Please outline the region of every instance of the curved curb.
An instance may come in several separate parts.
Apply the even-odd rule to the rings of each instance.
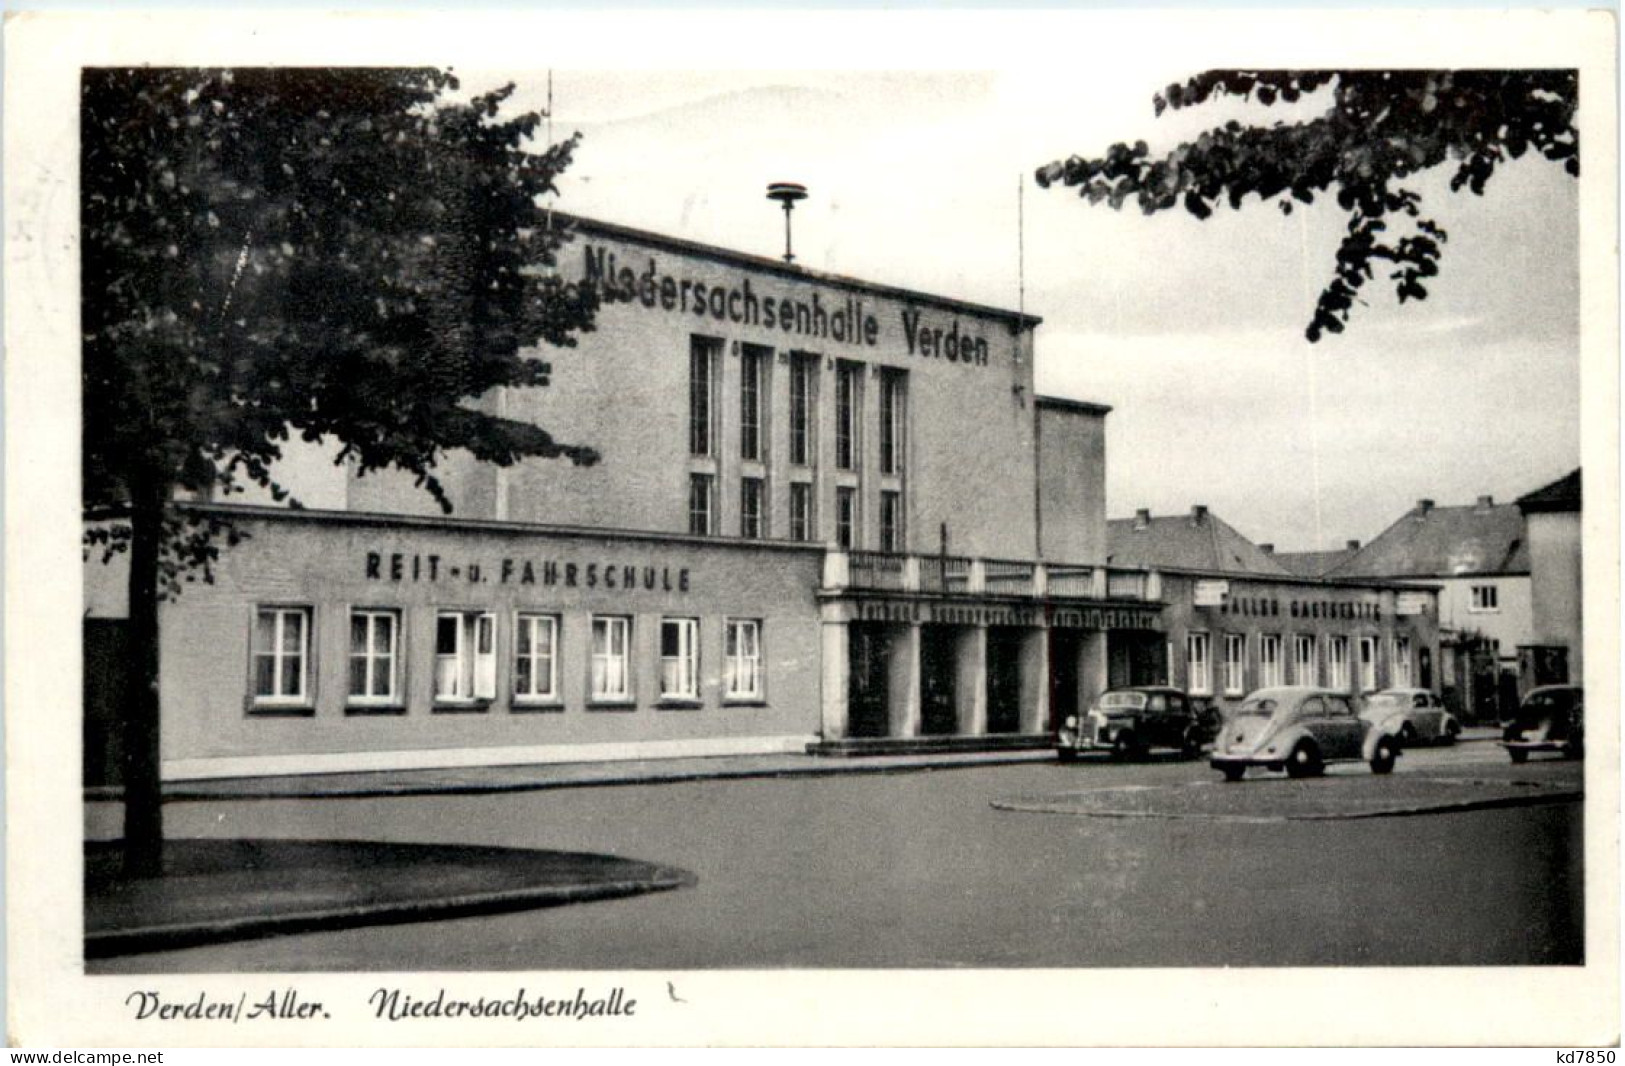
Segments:
[[[1537,806],[1580,801],[1584,799],[1583,789],[1518,782],[1517,787],[1530,789],[1526,794],[1506,794],[1478,799],[1408,803],[1368,810],[1240,813],[1205,811],[1166,811],[1104,808],[1088,809],[1052,800],[1014,798],[990,800],[990,806],[1001,811],[1126,820],[1198,821],[1237,824],[1274,824],[1296,821],[1339,821],[1405,817],[1516,807]],[[1467,780],[1452,783],[1507,787],[1509,783]],[[1160,790],[1154,786],[1131,791]],[[1124,791],[1119,789],[1102,789],[1095,792]]]
[[[378,899],[353,899],[272,913],[254,912],[187,920],[134,923],[85,931],[84,950],[86,960],[283,935],[503,913],[619,898],[695,886],[699,879],[682,869],[607,856],[594,856],[619,869],[616,876],[492,889]],[[513,849],[517,862],[545,863],[549,856],[582,859],[581,853],[555,853]],[[493,848],[467,848],[488,863]],[[455,846],[419,846],[444,854],[460,850]],[[244,896],[245,909],[255,904],[254,897]]]

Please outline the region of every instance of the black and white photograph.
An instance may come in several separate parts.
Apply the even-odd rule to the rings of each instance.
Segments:
[[[1589,1045],[1618,1044],[1618,422],[1616,26],[1595,13],[931,13],[485,13],[469,16],[54,17],[9,27],[6,62],[8,1032],[23,1046],[447,1044]]]

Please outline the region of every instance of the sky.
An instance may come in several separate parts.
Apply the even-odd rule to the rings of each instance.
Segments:
[[[799,181],[811,190],[793,216],[796,259],[808,267],[1038,314],[1036,380],[1041,393],[1108,404],[1108,516],[1179,513],[1203,503],[1250,537],[1285,550],[1325,549],[1372,538],[1423,496],[1446,506],[1488,495],[1508,502],[1579,465],[1578,184],[1554,165],[1527,157],[1498,171],[1482,197],[1448,193],[1446,167],[1413,183],[1450,237],[1428,300],[1399,307],[1390,289],[1373,282],[1347,333],[1310,345],[1303,335],[1346,218],[1329,202],[1286,215],[1257,201],[1199,222],[1186,214],[1090,206],[1066,188],[1039,189],[1030,178],[1037,165],[1139,138],[1160,149],[1231,117],[1275,121],[1319,112],[1324,96],[1285,111],[1232,102],[1154,116],[1152,94],[1195,70],[1078,68],[974,71],[554,71],[552,136],[584,136],[556,202],[563,210],[765,256],[783,252],[783,214],[764,194],[769,181]],[[547,108],[546,72],[464,72],[470,87],[514,80],[518,108]]]

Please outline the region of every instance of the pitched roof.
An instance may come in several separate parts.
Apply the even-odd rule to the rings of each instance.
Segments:
[[[1530,566],[1523,516],[1517,504],[1495,504],[1486,498],[1473,505],[1438,507],[1428,500],[1421,501],[1381,534],[1324,575],[1330,578],[1379,577],[1447,577],[1471,574],[1529,574]]]
[[[1107,523],[1108,561],[1112,564],[1223,573],[1293,576],[1288,570],[1232,527],[1201,506],[1186,515],[1155,517],[1143,512],[1137,518],[1112,520]]]
[[[1569,474],[1518,499],[1516,503],[1523,513],[1562,512],[1579,512],[1582,508],[1580,467]]]
[[[1354,554],[1356,549],[1344,548],[1335,550],[1325,551],[1273,552],[1271,557],[1290,572],[1301,577],[1319,578],[1341,564]]]

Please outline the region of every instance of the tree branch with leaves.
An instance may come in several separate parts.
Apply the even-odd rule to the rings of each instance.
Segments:
[[[1455,71],[1211,71],[1173,85],[1154,97],[1155,113],[1199,106],[1217,97],[1239,98],[1267,107],[1298,104],[1325,88],[1330,95],[1325,112],[1303,121],[1248,125],[1232,120],[1158,156],[1143,142],[1114,144],[1101,156],[1052,162],[1036,169],[1037,184],[1074,186],[1087,202],[1119,208],[1132,200],[1148,215],[1180,206],[1203,220],[1221,203],[1240,210],[1253,195],[1287,213],[1329,195],[1348,217],[1330,278],[1319,295],[1306,335],[1311,343],[1344,329],[1365,285],[1382,271],[1401,302],[1427,298],[1427,280],[1437,276],[1447,236],[1407,180],[1436,166],[1454,166],[1449,189],[1482,195],[1496,168],[1532,153],[1579,175],[1579,144],[1575,121],[1579,77],[1575,70]],[[1390,232],[1394,222],[1407,232]]]

